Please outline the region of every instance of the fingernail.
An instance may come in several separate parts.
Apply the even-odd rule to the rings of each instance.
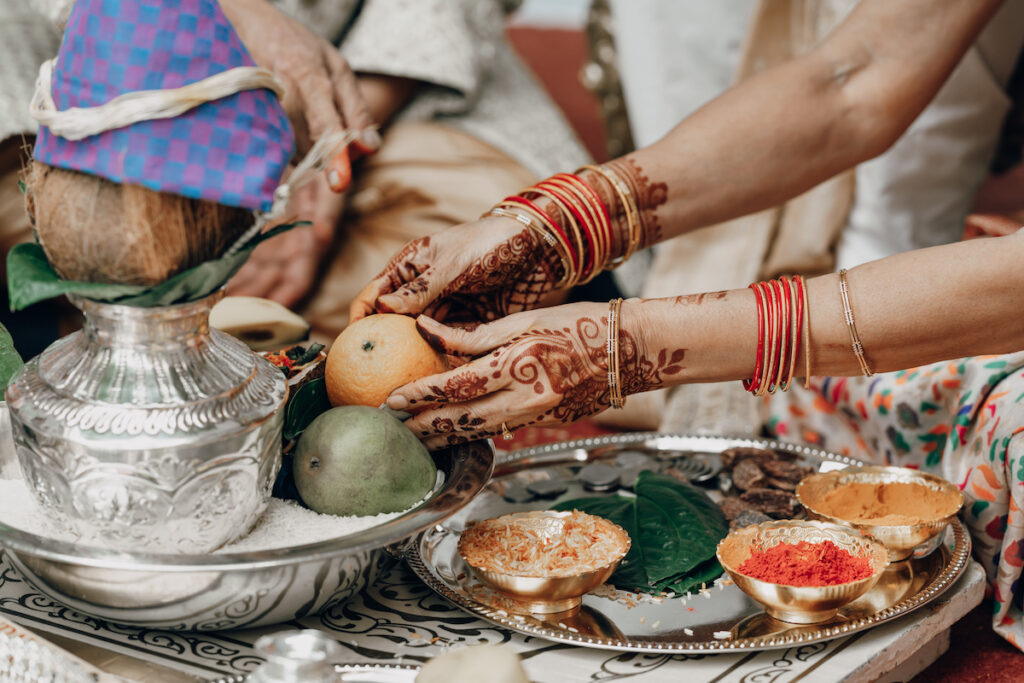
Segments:
[[[382,143],[382,139],[378,131],[373,128],[367,128],[362,131],[359,141],[366,148],[368,152],[372,152],[378,150]]]
[[[427,316],[422,315],[417,317],[416,324],[417,328],[420,334],[428,344],[437,350],[443,353],[448,352],[445,342],[436,332],[427,329],[427,325],[440,326],[438,322]]]
[[[341,181],[340,175],[337,170],[331,169],[328,173],[327,178],[331,189],[337,191],[339,188]]]
[[[388,407],[393,410],[404,410],[409,407],[409,403],[407,399],[401,396],[390,396],[386,402]]]

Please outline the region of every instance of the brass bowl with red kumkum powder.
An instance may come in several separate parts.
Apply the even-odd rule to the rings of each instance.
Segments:
[[[631,541],[627,533],[619,526],[603,518],[580,512],[531,511],[504,515],[474,523],[463,532],[458,543],[458,553],[482,582],[514,601],[524,612],[546,614],[573,610],[581,604],[583,595],[606,582],[630,549]]]
[[[807,624],[819,623],[833,618],[841,608],[865,594],[874,587],[889,564],[888,551],[883,544],[849,527],[814,521],[784,520],[761,523],[735,530],[719,543],[717,551],[718,560],[737,586],[750,597],[763,605],[767,613],[776,619],[790,623]],[[764,552],[784,542],[799,547],[802,541],[808,544],[831,544],[840,551],[846,551],[854,560],[867,561],[869,575],[855,580],[827,585],[790,585],[752,577],[739,570],[755,552]],[[791,567],[779,565],[779,576],[785,575]]]

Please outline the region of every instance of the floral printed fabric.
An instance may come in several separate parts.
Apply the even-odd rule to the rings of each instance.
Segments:
[[[781,439],[808,443],[873,463],[896,465],[929,471],[957,484],[965,495],[964,519],[971,532],[975,558],[985,566],[994,600],[993,628],[1020,649],[1024,649],[1024,588],[1021,584],[1024,549],[1024,352],[1009,355],[974,357],[865,378],[813,378],[810,390],[795,390],[772,397],[767,404],[769,430]]]

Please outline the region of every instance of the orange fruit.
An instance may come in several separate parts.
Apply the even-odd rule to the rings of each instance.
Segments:
[[[335,340],[328,353],[325,370],[326,387],[331,405],[362,405],[379,407],[393,390],[411,381],[449,369],[444,356],[433,349],[419,333],[412,317],[396,314],[375,314],[362,319],[348,326]]]

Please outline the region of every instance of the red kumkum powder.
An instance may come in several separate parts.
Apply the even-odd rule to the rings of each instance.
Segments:
[[[780,543],[764,550],[753,550],[749,558],[738,567],[739,571],[747,576],[772,583],[794,586],[821,586],[842,584],[870,577],[874,572],[869,558],[865,556],[856,556],[828,541],[813,543],[801,540],[798,544]]]

